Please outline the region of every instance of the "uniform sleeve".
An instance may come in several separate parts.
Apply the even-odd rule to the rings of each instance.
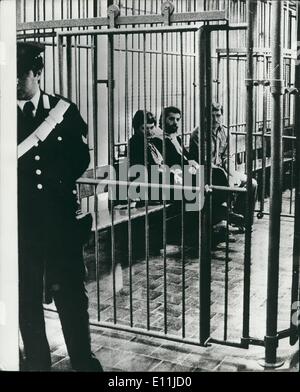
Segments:
[[[88,167],[90,162],[90,157],[89,150],[86,137],[87,137],[88,128],[75,104],[71,104],[71,105],[66,114],[65,120],[67,124],[66,128],[68,136],[68,147],[65,152],[68,160],[69,166],[69,170],[74,180],[77,180],[85,171]]]

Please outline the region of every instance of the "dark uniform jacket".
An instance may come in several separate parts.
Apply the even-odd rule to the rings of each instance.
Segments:
[[[76,106],[70,103],[62,122],[56,126],[44,141],[40,142],[18,159],[18,205],[19,227],[19,249],[20,271],[34,271],[34,264],[44,263],[47,280],[49,284],[60,282],[63,276],[70,274],[81,278],[84,272],[84,268],[82,260],[80,235],[76,213],[77,208],[76,181],[88,167],[90,160],[88,147],[86,143],[87,127]],[[42,92],[34,119],[25,120],[23,112],[18,108],[18,144],[28,137],[45,119],[52,108],[62,99]]]

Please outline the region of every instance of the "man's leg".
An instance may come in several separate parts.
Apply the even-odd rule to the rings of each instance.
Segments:
[[[233,209],[235,213],[245,216],[246,212],[246,193],[243,193],[239,192],[237,196],[236,200],[234,204],[234,208]],[[257,197],[257,181],[254,179],[252,179],[251,198],[251,207],[250,205],[252,220],[254,213],[255,205]],[[241,183],[241,187],[246,187],[246,182]]]
[[[61,284],[54,286],[53,295],[60,319],[67,348],[73,369],[77,371],[103,371],[100,363],[93,355],[91,351],[91,347],[89,323],[88,304],[88,299],[85,287],[84,282],[76,277],[76,278],[72,280],[73,277],[67,277],[62,280]]]
[[[50,371],[51,367],[51,361],[49,345],[46,336],[44,316],[43,305],[43,266],[37,262],[34,264],[29,258],[25,260],[23,252],[20,249],[19,278],[19,317],[20,329],[24,346],[25,357],[26,357],[21,370],[36,371]]]

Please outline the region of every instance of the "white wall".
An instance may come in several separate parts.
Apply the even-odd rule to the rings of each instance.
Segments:
[[[16,146],[16,47],[15,42],[16,28],[15,24],[16,16],[15,2],[10,0],[0,0],[0,369],[9,370],[18,370],[18,274],[17,239],[17,169]]]

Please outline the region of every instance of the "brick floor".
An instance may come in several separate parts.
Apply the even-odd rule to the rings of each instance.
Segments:
[[[183,282],[182,275],[183,264],[180,255],[167,258],[166,283],[164,279],[163,258],[158,256],[150,257],[148,265],[148,286],[146,276],[147,266],[145,260],[141,258],[133,264],[131,270],[132,298],[130,298],[130,267],[118,265],[115,274],[115,280],[117,295],[113,295],[113,277],[108,267],[101,267],[100,296],[101,321],[114,323],[113,303],[116,303],[116,323],[125,326],[130,326],[130,300],[132,304],[132,323],[134,327],[147,329],[147,289],[149,294],[149,315],[150,329],[159,332],[164,332],[165,323],[170,334],[181,337],[183,322],[182,316],[184,308],[186,338],[197,341],[199,336],[199,260],[187,255],[184,263],[185,277]],[[181,343],[93,326],[91,332],[93,349],[107,371],[264,371],[258,364],[258,359],[264,357],[264,347],[250,346],[249,350],[214,344],[206,347]],[[253,228],[251,280],[250,336],[263,340],[265,331],[267,259],[268,245],[268,216],[261,219],[256,219]],[[244,234],[235,233],[235,242],[230,244],[230,259],[227,263],[228,276],[227,339],[234,342],[239,342],[242,335],[243,273]],[[282,218],[281,234],[278,328],[282,330],[289,328],[290,291],[292,270],[293,221],[289,218]],[[224,244],[220,244],[212,254],[211,319],[211,337],[224,340],[225,268],[226,264]],[[70,366],[56,313],[46,311],[46,323],[53,360],[53,370],[62,371],[69,370]],[[287,339],[282,339],[279,344],[278,355],[286,361],[279,371],[298,371],[298,364],[296,358],[296,347],[290,347]],[[95,280],[91,279],[87,284],[90,300],[90,320],[97,320],[97,292]],[[185,301],[181,300],[184,286]],[[166,300],[168,309],[163,306]],[[286,200],[284,208],[288,208]]]

